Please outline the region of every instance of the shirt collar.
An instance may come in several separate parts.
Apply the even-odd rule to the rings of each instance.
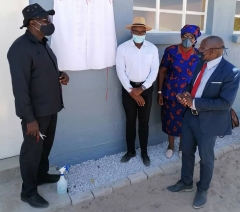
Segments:
[[[207,62],[207,68],[209,69],[213,68],[213,67],[218,65],[221,61],[223,56],[221,56],[211,61]]]
[[[134,39],[131,39],[130,46],[135,46],[135,44],[133,40]],[[145,39],[142,46],[147,46],[147,43]]]
[[[36,43],[41,42],[41,41],[40,41],[28,30],[26,30],[25,35],[31,40]],[[48,40],[45,36],[42,40],[42,42],[44,45],[47,43]]]

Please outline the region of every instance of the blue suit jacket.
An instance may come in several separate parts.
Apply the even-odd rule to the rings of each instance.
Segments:
[[[195,98],[195,106],[199,114],[200,129],[203,133],[214,136],[226,135],[230,135],[232,132],[232,126],[231,121],[230,110],[234,102],[239,86],[239,81],[240,77],[239,70],[230,63],[223,58],[207,82],[202,94],[202,98]],[[204,62],[201,61],[197,66],[194,73],[193,77],[187,88],[188,92],[190,93],[197,76],[200,71],[202,67]],[[219,83],[212,83],[217,82]]]

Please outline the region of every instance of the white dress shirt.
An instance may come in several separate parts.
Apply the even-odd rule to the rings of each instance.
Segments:
[[[211,76],[213,72],[214,72],[221,61],[222,60],[222,56],[219,57],[211,61],[207,62],[207,66],[203,74],[203,77],[202,78],[199,86],[196,93],[195,98],[201,98],[202,94],[207,82]],[[195,100],[193,100],[193,106],[191,108],[195,110],[197,110],[195,106]],[[197,78],[196,79],[194,83],[196,82]]]
[[[147,88],[151,87],[157,76],[159,67],[159,59],[158,50],[156,46],[149,42],[145,40],[142,45],[140,49],[138,49],[132,39],[125,42],[119,46],[117,50],[116,63],[117,74],[121,83],[126,90],[130,93],[132,87],[129,81],[136,82],[144,82],[143,85]]]

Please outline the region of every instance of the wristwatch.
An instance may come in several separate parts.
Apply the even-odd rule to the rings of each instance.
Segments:
[[[144,90],[146,90],[146,87],[143,85],[140,87]]]
[[[162,91],[158,91],[158,94],[162,94]]]

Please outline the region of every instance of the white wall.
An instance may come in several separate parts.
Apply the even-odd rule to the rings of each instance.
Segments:
[[[10,74],[9,67],[7,59],[7,52],[9,48],[12,43],[16,38],[24,33],[24,30],[20,30],[19,28],[22,24],[23,18],[22,13],[22,9],[29,4],[29,0],[1,0],[0,15],[0,36],[1,34],[0,43],[0,63],[1,67],[0,76],[0,124],[0,159],[18,155],[19,153],[21,144],[23,139],[22,138],[20,119],[16,117],[15,112],[14,100],[12,90]]]

